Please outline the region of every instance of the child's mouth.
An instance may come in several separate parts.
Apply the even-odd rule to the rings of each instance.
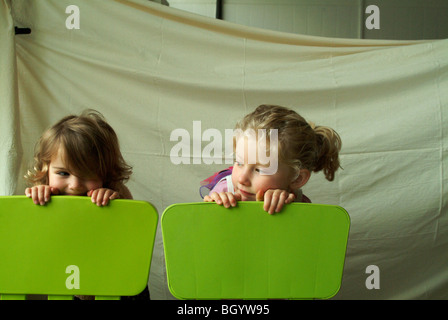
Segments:
[[[241,189],[239,189],[239,193],[240,192],[242,196],[249,198],[250,197],[252,197],[256,196],[252,193],[247,192]]]

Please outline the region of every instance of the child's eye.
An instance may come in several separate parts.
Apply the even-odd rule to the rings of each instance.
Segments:
[[[69,173],[67,172],[61,171],[56,173],[59,175],[65,177],[65,176],[69,176]]]
[[[267,170],[264,168],[255,168],[255,171],[258,173],[263,174],[267,174]]]
[[[235,164],[238,166],[242,166],[243,164],[241,162],[237,161],[235,161]]]

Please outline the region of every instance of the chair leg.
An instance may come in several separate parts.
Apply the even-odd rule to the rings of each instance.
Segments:
[[[73,300],[73,296],[71,295],[48,295],[48,300]]]
[[[1,294],[0,296],[0,300],[26,300],[26,295],[22,294]]]
[[[95,300],[120,300],[120,296],[95,296]]]

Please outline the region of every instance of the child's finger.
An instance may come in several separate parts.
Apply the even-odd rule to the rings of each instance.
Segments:
[[[216,192],[211,193],[211,194],[204,197],[204,202],[214,202],[218,204],[219,205],[223,205],[225,208],[234,207],[237,205],[237,201],[241,200],[241,195],[237,194],[233,195],[232,193],[226,192],[220,192],[219,194]]]
[[[222,204],[222,202],[221,198],[219,194],[215,192],[213,192],[210,197],[211,197],[211,199],[215,202],[220,205]]]
[[[110,194],[110,190],[106,189],[103,189],[103,194],[101,198],[99,198],[99,203],[100,207],[102,204],[103,206],[107,205],[109,200]],[[97,203],[98,205],[98,202]]]
[[[35,204],[39,204],[38,194],[38,190],[37,187],[33,187],[32,189],[31,187],[31,197],[32,199]]]
[[[229,208],[231,205],[230,200],[226,193],[224,192],[220,192],[219,195],[223,205],[225,208]]]
[[[113,190],[109,189],[105,189],[105,193],[104,193],[102,205],[104,206],[108,204],[110,199],[111,200],[112,200],[118,197],[118,192],[116,192]]]
[[[295,194],[291,193],[289,193],[289,194],[285,201],[286,204],[292,203],[295,199]]]
[[[230,204],[230,206],[235,207],[237,204],[236,193],[235,195],[231,193],[227,193],[227,196],[229,200]]]
[[[264,192],[262,190],[258,190],[256,194],[256,201],[263,201],[264,197]]]
[[[269,190],[265,193],[264,202],[264,210],[270,214],[274,214],[276,211],[277,213],[280,208],[280,211],[283,205],[284,197],[282,199],[283,192],[280,190]]]
[[[264,195],[263,199],[264,203],[263,207],[264,211],[269,212],[270,207],[271,205],[272,197],[272,193],[269,189]]]
[[[119,193],[115,191],[112,191],[112,195],[108,198],[111,200],[120,198],[119,197]]]
[[[283,207],[283,206],[286,202],[287,197],[287,193],[286,192],[282,192],[279,196],[278,202],[276,207],[275,212],[280,212]]]
[[[278,195],[274,193],[273,193],[271,197],[271,201],[269,202],[267,206],[268,208],[267,212],[269,212],[269,214],[273,214],[274,213],[276,208],[277,208],[278,199]]]
[[[94,203],[96,203],[98,193],[98,189],[94,190],[92,190],[91,195],[91,201]]]
[[[104,196],[106,190],[104,189],[98,189],[97,191],[96,189],[97,193],[96,202],[97,206],[101,206],[103,202]]]
[[[40,204],[40,205],[44,205],[45,203],[45,194],[46,188],[44,187],[39,187],[38,190],[38,200]]]
[[[50,187],[46,187],[44,190],[44,201],[47,202],[50,200],[51,193],[51,189]]]

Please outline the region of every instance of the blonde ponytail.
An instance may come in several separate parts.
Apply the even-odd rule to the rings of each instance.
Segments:
[[[316,165],[313,171],[317,172],[322,170],[325,176],[328,181],[333,181],[335,173],[340,167],[339,155],[342,145],[341,139],[337,132],[332,129],[328,127],[322,126],[312,126],[316,134],[317,140],[317,144]]]

